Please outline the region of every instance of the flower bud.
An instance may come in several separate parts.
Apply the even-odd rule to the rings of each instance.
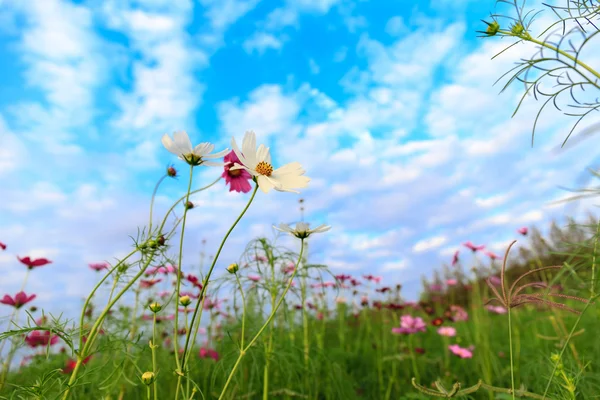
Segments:
[[[191,304],[191,300],[189,296],[185,295],[186,296],[181,296],[179,300],[180,304],[185,307],[189,306]]]
[[[228,272],[232,274],[236,274],[237,273],[239,269],[239,265],[236,263],[232,263],[226,268]]]
[[[193,209],[194,207],[194,203],[193,203],[189,201],[188,200],[185,204],[185,208],[186,210]]]
[[[516,36],[520,36],[526,30],[520,22],[516,22],[511,28],[511,33],[512,33]]]
[[[148,306],[150,310],[154,313],[157,313],[162,310],[162,306],[157,302],[154,302]]]
[[[177,170],[172,166],[171,166],[167,168],[167,175],[170,177],[176,177],[177,175]]]
[[[149,385],[153,383],[155,379],[155,375],[153,372],[147,371],[142,374],[141,379],[144,384]]]

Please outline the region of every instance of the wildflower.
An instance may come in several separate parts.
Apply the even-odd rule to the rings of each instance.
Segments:
[[[35,294],[28,296],[23,291],[19,292],[13,297],[6,295],[1,299],[0,298],[0,303],[12,306],[18,309],[19,308],[28,303],[36,298]]]
[[[4,245],[4,243],[0,242],[0,249],[5,250],[6,250],[7,247],[5,243]]]
[[[202,289],[203,286],[198,277],[195,276],[191,274],[188,274],[188,275],[186,278],[193,286],[199,289]]]
[[[103,262],[99,263],[92,263],[88,264],[90,268],[96,271],[100,271],[106,269],[108,269],[108,265],[106,262]]]
[[[528,233],[528,228],[526,227],[522,227],[518,229],[517,228],[517,232],[524,236],[526,236]]]
[[[199,144],[193,148],[188,135],[185,131],[178,131],[173,134],[173,139],[170,138],[168,134],[163,135],[161,142],[168,151],[174,154],[192,166],[206,165],[207,166],[222,166],[222,163],[207,161],[204,159],[213,159],[222,157],[230,150],[226,149],[218,153],[210,154],[214,149],[214,145],[207,142]]]
[[[162,281],[162,279],[143,280],[144,279],[140,280],[140,287],[145,288],[150,288],[154,286],[156,284]]]
[[[244,169],[252,175],[263,192],[267,193],[272,189],[279,191],[298,193],[291,188],[306,188],[310,179],[302,175],[306,172],[302,168],[301,163],[293,162],[275,170],[271,164],[271,157],[268,149],[262,143],[256,150],[256,137],[254,132],[250,131],[245,134],[242,144],[242,148],[243,152],[240,151],[234,138],[232,138],[232,147],[235,153],[241,161],[241,164],[235,163],[231,170],[240,169]]]
[[[53,345],[57,343],[60,337],[56,335],[51,335],[50,331],[41,331],[35,330],[25,337],[25,341],[27,345],[33,348],[40,346],[44,346]]]
[[[261,278],[260,277],[260,276],[253,275],[249,275],[248,278],[249,279],[255,282],[259,282]]]
[[[499,277],[495,276],[490,276],[488,279],[493,285],[498,286],[501,284],[501,279]]]
[[[228,272],[232,274],[236,274],[239,269],[239,265],[236,263],[232,263],[226,268]]]
[[[282,272],[285,274],[289,274],[294,272],[295,271],[295,267],[293,263],[291,263],[287,266],[282,268]]]
[[[391,288],[389,287],[384,287],[376,289],[375,290],[375,291],[380,293],[384,293],[391,290]]]
[[[501,306],[498,306],[488,305],[485,307],[488,311],[499,314],[503,314],[507,313],[507,309]]]
[[[173,166],[169,166],[167,169],[167,174],[169,177],[173,177],[173,178],[177,176],[177,171]]]
[[[335,278],[338,280],[342,281],[342,283],[348,280],[352,279],[353,278],[349,275],[341,274],[337,275],[335,275]]]
[[[149,385],[153,383],[155,379],[155,375],[153,372],[149,371],[142,373],[141,379],[144,384]]]
[[[382,277],[375,276],[370,274],[366,275],[363,275],[363,278],[369,281],[372,281],[379,285],[380,281],[381,283]]]
[[[212,349],[201,347],[199,353],[199,357],[201,358],[205,358],[209,357],[215,360],[216,362],[217,360],[218,362],[219,356],[218,352]]]
[[[36,267],[40,267],[53,262],[45,258],[41,258],[32,260],[30,257],[27,257],[21,258],[17,256],[17,257],[21,263],[25,264],[30,270]]]
[[[461,307],[457,305],[451,305],[449,309],[445,314],[451,321],[456,322],[463,321],[467,321],[468,319],[468,313]]]
[[[437,331],[438,334],[442,336],[452,337],[456,336],[456,329],[453,327],[440,327]]]
[[[459,261],[459,250],[458,250],[454,253],[452,261],[452,266],[456,266],[456,265]]]
[[[480,245],[478,246],[474,245],[471,241],[466,241],[468,242],[463,243],[463,245],[473,251],[473,253],[474,253],[480,250],[482,250],[486,247],[484,245]]]
[[[276,229],[282,232],[287,232],[296,237],[300,239],[304,239],[308,238],[311,234],[316,233],[321,233],[329,230],[331,227],[323,224],[311,230],[308,224],[303,222],[298,222],[293,230],[289,225],[281,223],[279,227],[273,226]]]
[[[488,251],[483,254],[487,255],[491,260],[496,260],[500,258],[499,256],[494,253],[490,251]]]
[[[230,169],[236,164],[241,165],[242,163],[233,150],[224,157],[225,164],[224,165],[224,171],[221,177],[225,178],[226,184],[230,184],[230,192],[233,191],[246,193],[253,189],[248,181],[252,179],[252,175],[245,169]]]
[[[68,360],[67,361],[66,366],[62,369],[64,374],[69,374],[73,371],[76,366],[78,360],[70,359]],[[87,364],[92,356],[91,355],[87,357],[82,361],[82,365],[83,365]]]
[[[443,324],[443,319],[438,317],[438,318],[433,319],[431,322],[433,326],[439,326]]]
[[[426,332],[426,325],[424,321],[419,317],[413,317],[409,315],[403,315],[401,318],[401,327],[392,328],[392,333],[399,334],[410,334],[420,332]]]
[[[452,286],[457,285],[458,281],[455,279],[449,279],[445,281],[448,286]]]
[[[453,345],[449,345],[448,347],[451,352],[461,358],[472,358],[473,354],[472,349],[462,348],[458,345],[457,344]]]

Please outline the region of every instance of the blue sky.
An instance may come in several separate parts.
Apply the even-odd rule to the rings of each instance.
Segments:
[[[187,167],[165,150],[159,140],[164,133],[186,129],[194,143],[211,140],[219,150],[229,146],[232,135],[240,142],[246,130],[255,130],[259,142],[270,146],[276,166],[298,160],[312,181],[302,194],[260,193],[225,247],[218,270],[239,259],[246,243],[258,235],[272,235],[271,224],[298,220],[298,198],[306,199],[306,220],[314,224],[328,223],[333,230],[312,239],[310,261],[328,264],[334,273],[371,273],[384,276],[386,283],[402,283],[409,299],[418,295],[421,274],[430,275],[467,239],[500,253],[517,234],[515,230],[524,225],[547,227],[551,219],[565,216],[565,207],[547,204],[566,195],[558,186],[572,186],[598,154],[592,146],[580,145],[564,151],[556,151],[574,121],[554,111],[543,114],[533,149],[530,145],[533,114],[541,105],[528,98],[518,115],[510,118],[523,89],[516,85],[498,96],[500,87],[491,85],[521,57],[529,57],[535,49],[520,45],[491,62],[490,58],[512,42],[475,37],[494,6],[494,1],[397,1],[301,0],[288,2],[249,0],[199,0],[93,1],[33,0],[26,2],[0,1],[0,188],[0,240],[10,247],[0,255],[0,293],[15,293],[25,272],[14,255],[51,258],[54,263],[35,271],[26,291],[38,293],[39,303],[54,312],[77,305],[98,279],[86,264],[125,255],[138,228],[146,225],[152,188],[167,166],[173,163],[183,177],[163,183],[156,204],[158,216],[185,190]],[[214,254],[220,240],[247,201],[248,194],[229,193],[222,182],[192,199],[197,205],[189,217],[183,268],[196,271],[201,239],[207,239],[207,254]],[[214,180],[221,172],[218,168],[199,168],[193,185],[197,188]],[[599,56],[589,55],[588,64],[600,67]],[[551,15],[546,11],[538,23],[544,27]]]

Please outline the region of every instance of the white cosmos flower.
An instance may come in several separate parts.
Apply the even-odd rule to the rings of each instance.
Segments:
[[[310,178],[302,176],[305,172],[300,163],[293,162],[276,169],[272,167],[269,149],[262,144],[256,149],[256,135],[252,130],[245,133],[242,144],[242,151],[240,151],[234,138],[232,138],[232,147],[235,153],[238,157],[243,165],[236,163],[230,170],[241,169],[245,169],[255,178],[259,186],[264,193],[268,193],[272,189],[284,192],[300,193],[290,188],[303,188],[307,187]]]
[[[229,149],[226,149],[220,152],[214,154],[210,154],[214,149],[214,145],[208,142],[198,144],[198,145],[192,148],[192,144],[187,133],[184,131],[178,131],[173,134],[173,139],[170,138],[168,134],[163,135],[161,142],[168,151],[176,155],[181,159],[193,166],[203,165],[210,166],[223,166],[223,163],[208,161],[204,161],[207,159],[212,159],[224,157],[224,155],[228,153]]]
[[[309,229],[309,224],[302,222],[298,222],[295,228],[291,228],[288,224],[279,223],[279,227],[273,225],[274,228],[282,232],[286,232],[300,239],[305,239],[313,233],[320,233],[325,232],[331,229],[331,227],[323,224],[313,229]]]

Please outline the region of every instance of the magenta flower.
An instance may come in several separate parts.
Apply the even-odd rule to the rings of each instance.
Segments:
[[[477,246],[472,243],[471,241],[466,241],[468,242],[463,243],[463,245],[471,250],[475,253],[476,252],[484,249],[485,247],[485,245],[481,245]]]
[[[522,227],[518,229],[517,228],[517,232],[524,236],[526,236],[528,233],[528,228],[526,227]]]
[[[452,314],[452,320],[456,322],[459,321],[467,321],[468,319],[468,313],[461,307],[457,305],[451,305],[450,307],[450,311]]]
[[[246,193],[250,191],[252,187],[249,182],[252,178],[252,176],[246,169],[231,169],[236,163],[242,165],[242,163],[233,150],[224,157],[225,164],[224,165],[224,171],[221,177],[225,178],[226,184],[230,184],[230,192],[233,191]]]
[[[457,285],[458,281],[455,279],[449,279],[445,281],[448,286],[452,286]]]
[[[154,286],[156,284],[162,281],[162,279],[158,279],[146,280],[142,279],[141,281],[140,279],[140,287],[145,288],[150,288]]]
[[[0,249],[5,250],[6,250],[7,247],[5,243],[4,245],[4,243],[0,242]]]
[[[248,278],[249,279],[255,282],[259,282],[261,278],[260,277],[260,276],[253,275],[249,275]]]
[[[381,283],[382,277],[380,277],[369,274],[370,275],[363,275],[363,278],[367,280],[372,281],[377,284]]]
[[[401,318],[401,327],[392,328],[392,333],[399,334],[410,334],[420,332],[426,332],[426,325],[424,321],[419,317],[413,317],[409,315],[403,315]]]
[[[485,256],[486,254],[491,260],[495,260],[500,259],[500,257],[494,253],[490,251],[486,251],[488,252],[485,252]]]
[[[488,305],[485,307],[488,311],[499,314],[503,314],[507,313],[507,309],[505,307],[499,306]]]
[[[12,306],[18,309],[19,308],[36,298],[35,294],[28,296],[22,291],[14,295],[14,298],[8,295],[4,295],[3,299],[0,299],[0,303]]]
[[[473,355],[472,350],[475,348],[472,346],[469,348],[462,348],[458,345],[456,344],[454,345],[449,345],[448,347],[451,352],[461,358],[472,358]]]
[[[499,277],[495,276],[491,276],[490,275],[489,280],[493,285],[497,286],[501,285],[501,279]]]
[[[443,336],[452,337],[456,336],[456,329],[453,327],[445,326],[447,327],[441,327],[437,330],[438,334]]]
[[[199,353],[199,357],[201,358],[205,358],[209,357],[215,360],[216,361],[218,361],[219,357],[219,355],[217,351],[203,347],[201,347]]]
[[[109,267],[108,263],[104,262],[100,262],[102,263],[92,263],[88,264],[90,268],[96,271],[107,270],[109,269]]]
[[[55,345],[58,341],[60,336],[55,335],[51,335],[50,331],[41,331],[35,330],[25,337],[25,341],[27,345],[33,348],[40,346]]]
[[[22,263],[26,265],[29,269],[32,269],[36,267],[40,267],[53,262],[45,258],[33,259],[33,260],[29,257],[27,257],[21,258],[17,256],[18,260]]]
[[[452,265],[453,266],[455,266],[459,261],[459,250],[457,250],[454,254],[453,256]]]

